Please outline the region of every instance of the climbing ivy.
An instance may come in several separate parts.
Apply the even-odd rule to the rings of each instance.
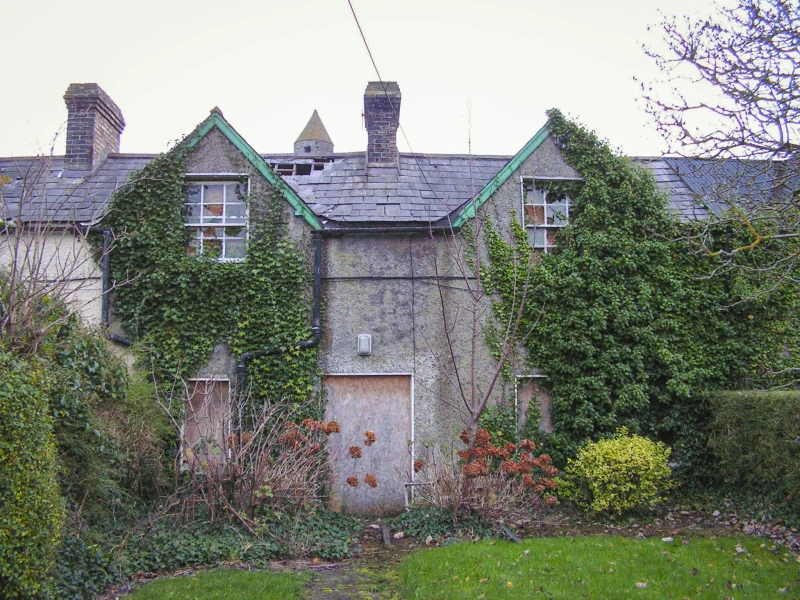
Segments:
[[[185,202],[187,148],[180,144],[174,150],[156,158],[129,178],[128,183],[114,194],[104,223],[115,232],[115,243],[109,257],[114,285],[113,315],[121,321],[128,335],[140,346],[158,382],[169,385],[177,378],[191,378],[208,360],[217,343],[225,342],[236,358],[246,351],[276,347],[282,352],[250,361],[247,368],[252,397],[278,399],[298,403],[307,400],[313,389],[318,366],[315,349],[296,350],[297,343],[310,337],[310,267],[304,253],[289,236],[282,198],[274,193],[242,195],[252,217],[246,258],[240,262],[220,262],[208,256],[190,254],[187,250],[191,232],[185,225],[187,210]]]
[[[552,397],[551,414],[556,433],[550,439],[561,457],[572,455],[585,441],[610,436],[620,426],[673,444],[677,461],[695,471],[705,465],[708,415],[706,392],[716,389],[762,387],[788,382],[773,373],[796,363],[800,344],[795,319],[799,302],[795,288],[761,280],[757,272],[731,271],[721,276],[710,276],[717,265],[709,256],[694,252],[686,242],[697,225],[683,224],[671,216],[651,174],[612,152],[608,144],[554,110],[549,113],[549,128],[565,159],[583,176],[583,182],[569,191],[573,201],[569,225],[558,232],[556,251],[538,257],[532,273],[524,330],[533,329],[526,343],[531,361],[545,373]],[[501,320],[506,317],[516,292],[514,281],[524,280],[522,256],[530,252],[524,228],[515,222],[513,244],[506,243],[495,231],[488,231],[490,263],[486,273],[500,299],[494,308]],[[737,232],[719,231],[721,243]]]

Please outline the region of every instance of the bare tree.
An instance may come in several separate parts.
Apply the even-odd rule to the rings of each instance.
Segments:
[[[669,145],[669,152],[700,159],[685,163],[697,180],[705,182],[702,195],[712,221],[720,222],[733,234],[731,243],[722,243],[711,233],[726,229],[706,228],[699,237],[703,250],[720,258],[723,265],[777,273],[780,278],[793,278],[798,256],[798,245],[790,240],[800,237],[797,196],[800,191],[800,12],[800,5],[791,0],[738,0],[732,8],[720,8],[716,15],[700,19],[670,17],[662,21],[664,47],[649,46],[644,49],[660,70],[661,78],[642,87],[646,106]],[[742,256],[756,250],[762,252],[758,259]]]
[[[457,233],[451,230],[440,239],[433,238],[435,248],[433,256],[436,282],[442,318],[442,324],[447,355],[438,359],[440,371],[447,379],[458,401],[451,405],[461,416],[469,436],[469,449],[474,448],[481,417],[511,359],[517,355],[532,329],[525,319],[535,256],[532,252],[525,252],[515,258],[519,261],[512,270],[514,293],[511,305],[502,320],[495,315],[491,285],[486,279],[486,262],[487,224],[483,218],[475,217],[466,232]],[[485,348],[487,332],[492,339],[492,357],[486,356]]]
[[[85,191],[85,178],[57,182],[57,186],[50,180],[54,159],[48,155],[34,158],[14,160],[0,179],[0,344],[7,349],[35,352],[44,339],[73,313],[88,315],[91,307],[98,306],[103,290],[99,265],[88,241],[90,225],[77,222],[74,210]]]

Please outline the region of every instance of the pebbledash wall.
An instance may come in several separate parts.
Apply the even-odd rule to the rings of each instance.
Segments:
[[[412,460],[424,453],[424,445],[453,445],[463,425],[457,408],[463,403],[454,381],[451,354],[456,357],[464,385],[469,387],[471,324],[462,308],[468,304],[465,279],[456,262],[464,238],[424,232],[433,219],[446,224],[440,212],[426,220],[423,213],[414,213],[408,218],[338,221],[322,218],[331,207],[336,210],[337,199],[329,200],[329,207],[316,208],[323,224],[322,273],[323,320],[319,356],[327,402],[327,416],[340,422],[343,430],[333,451],[335,476],[332,505],[339,510],[385,513],[401,510],[413,475]],[[73,84],[65,97],[69,110],[67,160],[72,167],[85,169],[89,179],[125,157],[117,154],[124,121],[118,108],[96,84]],[[405,185],[396,144],[401,95],[395,82],[369,85],[364,100],[369,141],[361,172],[355,173],[363,187]],[[477,209],[477,220],[486,219],[508,237],[512,219],[521,219],[522,178],[574,178],[578,174],[564,162],[552,140],[547,137],[501,181],[489,199]],[[200,179],[204,176],[247,175],[254,196],[276,190],[218,127],[209,129],[188,159],[187,174]],[[221,343],[196,377],[236,382],[235,358]],[[304,252],[312,270],[312,224],[286,202],[285,207],[290,235]],[[322,131],[321,140],[299,138],[296,147],[324,161],[336,162],[332,143],[315,113],[306,131]],[[483,389],[489,382],[496,363],[480,335],[476,360],[478,386]],[[356,462],[345,456],[348,445],[363,445],[364,430],[375,431],[377,443],[363,449],[363,458]],[[500,380],[492,396],[493,402],[516,397],[515,381]],[[371,352],[359,354],[356,342],[361,335],[371,336]],[[356,474],[362,482],[357,488],[346,486],[340,474]],[[366,473],[375,474],[379,486],[373,489],[363,483]],[[490,298],[483,298],[483,319],[488,319]],[[122,184],[123,168],[108,188]],[[379,232],[363,232],[366,225],[380,227]],[[309,206],[314,202],[313,193],[303,195]],[[99,314],[100,294],[91,303]],[[444,329],[446,321],[451,328],[450,343]],[[441,290],[434,279],[445,278]]]

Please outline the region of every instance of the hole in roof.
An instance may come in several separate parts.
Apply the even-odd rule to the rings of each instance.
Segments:
[[[296,164],[295,167],[296,171],[295,172],[297,176],[301,176],[310,175],[312,168],[312,164]]]

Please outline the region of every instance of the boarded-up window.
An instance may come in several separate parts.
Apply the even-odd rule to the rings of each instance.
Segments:
[[[188,388],[188,393],[185,403],[185,415],[183,441],[183,455],[186,462],[191,464],[216,463],[224,462],[226,458],[226,440],[229,429],[229,382],[218,380],[190,380]]]

